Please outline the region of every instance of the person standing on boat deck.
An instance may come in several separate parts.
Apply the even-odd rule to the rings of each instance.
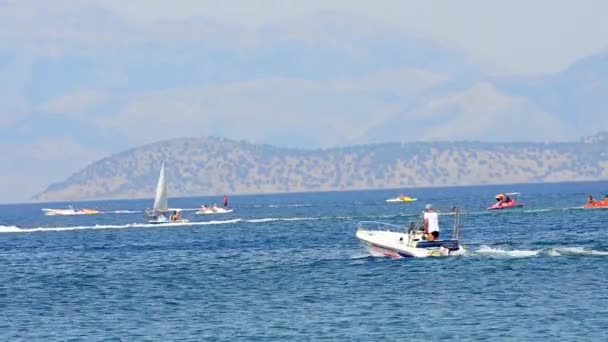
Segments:
[[[433,241],[434,240],[438,239],[439,235],[439,226],[438,213],[434,211],[431,204],[426,204],[426,210],[423,215],[424,221],[425,232],[428,236],[429,240]]]
[[[223,203],[224,207],[228,207],[228,198],[225,194],[223,201]]]

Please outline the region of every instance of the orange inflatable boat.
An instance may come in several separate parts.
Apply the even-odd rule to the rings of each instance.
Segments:
[[[590,195],[588,201],[584,206],[583,204],[583,208],[608,208],[608,195],[606,195],[606,197],[602,200],[596,200],[591,196]]]

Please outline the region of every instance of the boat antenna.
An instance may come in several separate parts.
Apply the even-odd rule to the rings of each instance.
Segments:
[[[453,238],[454,240],[458,240],[459,239],[460,221],[460,209],[457,207],[455,207],[454,212],[454,219]]]

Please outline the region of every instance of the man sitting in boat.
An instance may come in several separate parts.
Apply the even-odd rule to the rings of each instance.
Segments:
[[[588,202],[588,204],[592,204],[596,202],[595,201],[592,195],[589,195]]]
[[[424,221],[425,233],[427,234],[429,241],[437,240],[439,237],[439,230],[438,213],[434,211],[431,204],[426,204],[426,210],[423,215]]]
[[[171,220],[171,221],[175,222],[179,220],[180,219],[180,215],[178,211],[174,211],[170,218]]]

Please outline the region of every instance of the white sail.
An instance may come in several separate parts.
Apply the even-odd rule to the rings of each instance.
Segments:
[[[165,173],[164,163],[162,163],[158,181],[156,191],[153,210],[155,215],[160,212],[165,212],[168,208],[168,201],[167,186],[166,182]]]

